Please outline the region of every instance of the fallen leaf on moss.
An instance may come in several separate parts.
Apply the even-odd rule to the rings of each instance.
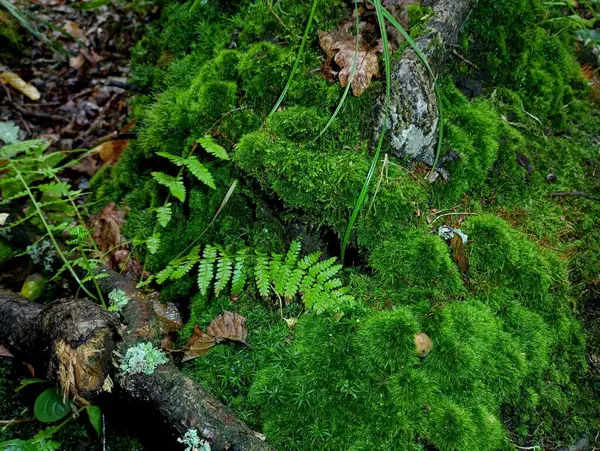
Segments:
[[[21,79],[17,74],[10,72],[2,72],[0,75],[0,81],[5,84],[8,84],[19,91],[32,100],[36,101],[40,99],[41,96],[37,88]]]
[[[367,37],[373,33],[373,25],[365,22],[360,22],[359,26],[360,32],[358,50],[356,52],[356,37],[353,33],[355,30],[353,21],[347,21],[342,23],[340,27],[330,32],[318,31],[320,45],[327,55],[327,60],[324,71],[330,73],[332,60],[340,69],[338,76],[341,88],[348,84],[354,62],[356,60],[354,78],[352,82],[352,91],[355,96],[360,96],[370,85],[373,77],[379,78],[379,62],[377,53],[382,53],[383,49],[381,39],[371,40]]]
[[[247,345],[246,340],[248,331],[245,327],[246,318],[236,313],[226,311],[212,320],[207,329],[207,333],[215,337],[216,341],[219,342],[226,340],[239,342]]]
[[[123,240],[121,236],[120,230],[125,220],[125,212],[115,208],[115,203],[111,201],[105,208],[96,218],[94,224],[96,226],[93,234],[93,238],[101,252],[105,253],[110,251],[113,254]]]
[[[92,152],[97,152],[100,156],[103,162],[111,164],[116,162],[119,158],[128,145],[129,141],[125,140],[110,140],[96,147]]]
[[[198,325],[195,325],[193,334],[185,346],[186,351],[185,352],[182,360],[183,362],[192,360],[203,355],[211,349],[216,343],[215,337],[214,337],[203,332]]]
[[[464,247],[463,239],[460,234],[454,233],[451,243],[452,256],[455,261],[458,265],[462,273],[466,273],[469,269],[469,265]]]

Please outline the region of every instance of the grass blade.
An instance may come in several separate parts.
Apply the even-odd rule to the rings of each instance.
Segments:
[[[306,26],[299,50],[298,51],[295,61],[288,79],[284,88],[281,94],[276,103],[269,114],[270,115],[274,113],[278,109],[286,95],[294,76],[297,71],[300,60],[303,54],[305,45],[307,41],[308,36],[315,14],[317,5],[319,0],[313,0],[313,2],[308,22]]]
[[[375,7],[378,21],[382,38],[385,72],[386,70],[386,88],[385,107],[386,117],[383,122],[377,147],[371,163],[369,171],[365,180],[358,198],[356,202],[342,241],[341,260],[343,265],[346,250],[355,222],[367,196],[369,187],[378,162],[386,130],[386,125],[387,111],[389,111],[389,107],[391,92],[391,66],[388,40],[385,26],[385,22],[383,14],[384,9],[380,0],[372,0]]]
[[[358,4],[357,0],[354,1],[355,7],[354,14],[356,18],[356,43],[354,56],[350,76],[348,82],[341,98],[334,112],[325,126],[321,131],[318,136],[315,140],[316,142],[323,135],[333,122],[337,116],[341,109],[345,101],[352,83],[354,79],[357,60],[358,60],[358,54],[360,38],[359,17]]]

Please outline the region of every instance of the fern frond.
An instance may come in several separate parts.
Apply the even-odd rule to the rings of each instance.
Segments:
[[[166,158],[174,164],[178,166],[181,166],[185,164],[186,160],[185,158],[166,152],[156,152],[156,154],[162,157]]]
[[[231,258],[225,255],[221,255],[217,262],[217,269],[215,287],[215,295],[218,296],[227,286],[231,278],[232,274],[232,266],[233,266]]]
[[[236,256],[232,279],[231,288],[231,294],[237,295],[241,294],[245,287],[247,278],[246,275],[246,266],[245,264],[246,256],[242,254],[237,257]]]
[[[229,156],[224,148],[214,141],[214,139],[210,135],[206,135],[202,138],[198,139],[198,143],[209,153],[218,158],[222,160],[230,160]]]
[[[194,158],[189,158],[185,160],[185,167],[200,181],[213,189],[217,189],[213,178],[209,171],[201,162]]]
[[[285,264],[288,268],[293,269],[296,265],[301,249],[301,243],[298,241],[293,241],[290,246],[288,252],[286,253]]]
[[[172,214],[171,203],[165,203],[162,207],[158,207],[156,210],[157,215],[157,219],[159,223],[163,228],[167,226],[170,221],[172,217]]]
[[[147,239],[145,243],[147,247],[150,254],[155,254],[158,250],[160,247],[161,242],[160,233],[157,232]]]
[[[317,251],[303,257],[298,264],[300,268],[305,270],[312,266],[318,261],[322,254],[322,252],[318,251]]]
[[[257,256],[255,266],[255,279],[257,287],[261,296],[268,297],[270,284],[269,277],[269,259],[264,255],[261,254]]]
[[[186,201],[185,200],[186,194],[185,186],[182,181],[181,177],[176,177],[165,174],[161,172],[152,172],[151,174],[156,181],[160,184],[168,188],[171,194],[176,198],[182,202]]]
[[[214,277],[214,263],[217,256],[217,249],[210,245],[206,245],[203,253],[203,257],[200,261],[198,271],[198,276],[197,281],[199,290],[201,294],[206,295],[208,288]]]
[[[164,283],[171,275],[174,271],[176,267],[172,266],[169,265],[162,270],[156,274],[155,278],[157,283],[160,284]]]
[[[283,293],[284,297],[289,301],[293,299],[297,294],[299,290],[302,279],[305,275],[305,271],[300,268],[295,268],[289,275],[287,279]]]

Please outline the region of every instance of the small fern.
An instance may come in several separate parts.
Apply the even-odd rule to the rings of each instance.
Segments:
[[[342,268],[335,258],[320,260],[321,252],[315,252],[300,258],[301,243],[294,241],[285,255],[275,254],[268,256],[262,252],[252,256],[248,254],[248,249],[244,249],[233,255],[229,255],[221,248],[207,244],[203,251],[197,246],[186,256],[175,259],[164,269],[156,275],[156,280],[159,284],[169,280],[176,280],[189,273],[194,266],[198,263],[198,288],[203,295],[207,294],[212,283],[216,296],[221,294],[229,287],[232,294],[237,295],[247,288],[249,282],[248,273],[253,274],[253,282],[260,295],[266,298],[275,295],[291,303],[297,297],[302,299],[307,308],[319,312],[327,311],[334,313],[342,312],[354,303],[354,298],[348,293],[341,280],[336,277]]]

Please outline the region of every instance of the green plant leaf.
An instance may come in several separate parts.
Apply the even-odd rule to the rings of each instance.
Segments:
[[[152,172],[151,174],[156,181],[160,184],[167,187],[172,195],[182,202],[185,202],[186,192],[185,187],[180,177],[170,176],[161,172]]]
[[[200,162],[194,158],[188,158],[185,163],[186,168],[200,181],[212,188],[216,189],[213,177],[207,168]]]
[[[0,443],[0,449],[3,451],[38,451],[38,448],[35,443],[18,439],[6,441]]]
[[[102,412],[99,406],[93,405],[87,405],[86,410],[88,415],[88,419],[98,435],[101,435],[102,427]]]
[[[186,160],[186,158],[179,156],[166,152],[156,152],[156,154],[165,158],[166,158],[174,164],[178,166],[181,166],[185,164]]]
[[[155,254],[158,250],[160,247],[161,240],[160,237],[160,233],[155,233],[154,235],[146,240],[146,244],[148,248],[148,250],[151,254]]]
[[[222,160],[230,160],[229,156],[224,148],[214,141],[214,139],[210,135],[206,135],[202,138],[198,139],[198,143],[209,153],[216,157]]]
[[[65,417],[70,411],[70,406],[68,402],[63,401],[63,397],[56,387],[51,387],[40,394],[36,400],[34,406],[34,415],[40,422],[49,423],[55,422]]]
[[[25,379],[21,380],[20,385],[15,389],[15,393],[20,391],[24,388],[30,385],[40,383],[49,383],[49,381],[45,379],[39,378],[28,378],[30,379]]]
[[[159,223],[163,228],[167,226],[170,221],[172,217],[172,212],[171,203],[165,203],[162,207],[158,207],[156,210],[157,215],[157,219]]]

